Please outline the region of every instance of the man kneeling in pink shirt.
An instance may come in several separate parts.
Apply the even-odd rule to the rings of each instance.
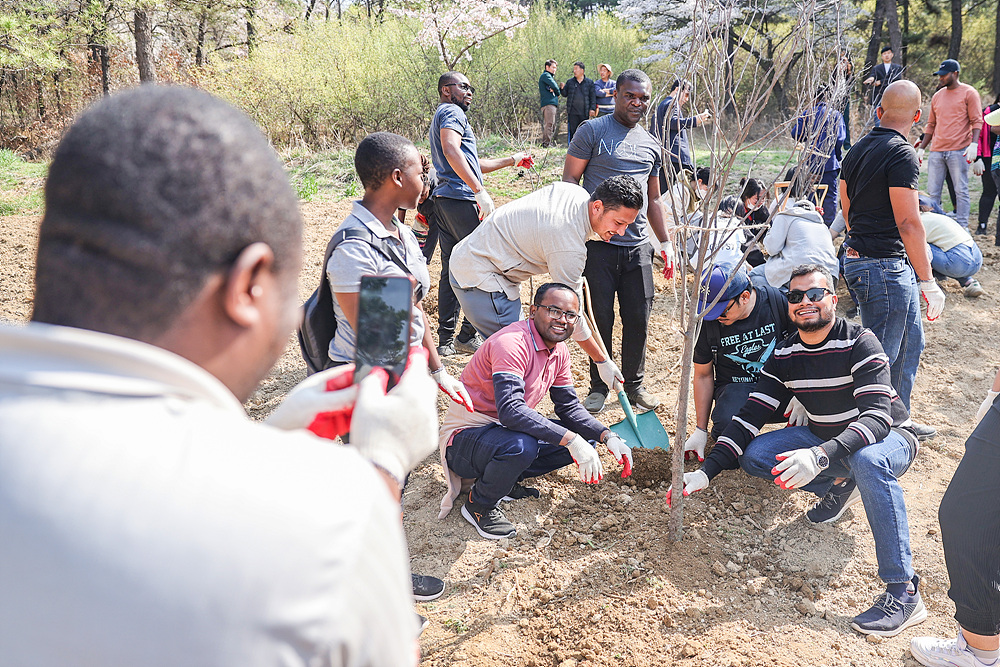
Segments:
[[[582,482],[596,484],[603,478],[603,468],[595,447],[597,441],[604,444],[623,467],[623,478],[631,473],[632,455],[626,443],[583,409],[573,385],[567,341],[580,318],[579,298],[571,287],[561,283],[548,283],[538,287],[528,319],[508,325],[487,339],[465,367],[460,379],[470,394],[476,412],[449,409],[441,429],[441,459],[450,488],[442,501],[439,519],[447,516],[460,494],[468,492],[461,512],[483,538],[498,539],[514,536],[517,532],[498,505],[500,501],[539,497],[539,491],[519,483],[527,478],[543,475],[576,462]],[[534,409],[548,391],[558,419],[549,420]]]

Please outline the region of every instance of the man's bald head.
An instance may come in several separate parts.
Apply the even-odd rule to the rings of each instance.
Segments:
[[[921,104],[921,93],[916,84],[907,80],[899,80],[889,85],[883,93],[880,105],[882,112],[880,119],[882,125],[889,125],[904,124],[907,128],[915,121],[914,116],[919,112]]]

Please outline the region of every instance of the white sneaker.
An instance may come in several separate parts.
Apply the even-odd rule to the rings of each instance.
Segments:
[[[974,298],[983,295],[985,291],[977,279],[972,279],[963,289],[964,296]]]
[[[916,637],[911,640],[911,655],[921,664],[930,667],[989,667],[1000,662],[986,663],[981,661],[973,654],[960,629],[957,639],[948,640],[931,637]]]

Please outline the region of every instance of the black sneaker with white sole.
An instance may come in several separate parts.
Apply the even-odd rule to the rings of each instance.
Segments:
[[[445,586],[444,581],[438,578],[430,576],[411,574],[412,588],[414,600],[422,602],[432,601],[438,598],[443,594]]]
[[[914,589],[913,594],[906,594],[902,601],[886,591],[876,598],[872,607],[857,616],[852,620],[851,627],[860,633],[887,637],[891,637],[900,633],[907,628],[922,622],[927,619],[927,612],[917,587],[919,583],[919,576],[915,575],[913,579]]]
[[[860,492],[853,479],[849,479],[842,483],[833,485],[825,496],[806,512],[807,519],[814,524],[831,523],[839,519],[847,509],[861,500]]]
[[[910,421],[912,429],[916,435],[918,441],[922,442],[933,438],[938,434],[935,428],[928,425]]]
[[[518,482],[513,487],[500,501],[510,501],[519,500],[527,498],[540,498],[540,492],[534,488],[524,486]]]
[[[473,525],[483,538],[496,540],[513,537],[517,534],[515,528],[499,507],[489,507],[475,503],[470,500],[466,501],[461,510],[461,514]]]

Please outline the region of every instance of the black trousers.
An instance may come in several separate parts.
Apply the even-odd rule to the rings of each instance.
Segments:
[[[568,130],[567,145],[571,142],[572,138],[579,126],[588,119],[588,115],[584,114],[582,115],[570,112],[568,115]]]
[[[951,481],[939,507],[939,519],[946,564],[951,584],[949,595],[956,605],[955,618],[963,628],[980,635],[1000,635],[1000,512],[996,503],[1000,495],[1000,405],[995,403],[966,442],[966,452]]]
[[[479,224],[478,209],[475,201],[459,200],[436,196],[435,203],[439,233],[442,266],[439,283],[438,302],[438,345],[445,345],[454,339],[456,326],[461,306],[450,284],[450,257],[455,246],[463,239],[474,231]],[[463,319],[461,331],[459,337],[464,341],[472,339],[477,332],[467,319]]]
[[[997,198],[997,186],[994,180],[992,172],[987,165],[987,170],[983,172],[981,177],[983,189],[979,200],[978,213],[978,222],[984,225],[988,222]]]
[[[587,241],[588,254],[584,276],[588,279],[593,305],[595,322],[610,355],[614,358],[613,332],[615,319],[614,304],[617,295],[622,323],[621,370],[625,380],[625,390],[629,393],[641,386],[644,377],[647,331],[654,293],[652,268],[653,246],[648,242],[638,246],[619,246],[603,241]],[[608,388],[600,377],[595,363],[590,361],[591,392],[608,393]]]

